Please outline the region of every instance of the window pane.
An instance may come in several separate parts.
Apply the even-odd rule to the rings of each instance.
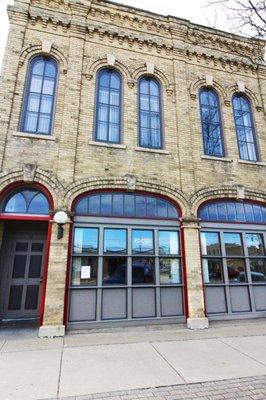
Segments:
[[[154,246],[153,231],[151,230],[132,230],[132,250],[133,254],[153,254],[154,252]]]
[[[103,105],[99,105],[98,112],[98,119],[99,121],[108,122],[108,106]]]
[[[149,79],[150,85],[150,94],[154,96],[159,96],[159,90],[158,83],[153,79]]]
[[[110,104],[113,105],[119,106],[120,104],[120,92],[118,91],[111,91],[110,94]]]
[[[127,216],[134,216],[135,214],[135,196],[131,195],[125,195],[124,198],[124,215]]]
[[[104,229],[104,252],[107,253],[126,253],[127,251],[127,230],[125,229]]]
[[[140,82],[140,92],[143,93],[148,94],[149,92],[149,82],[148,80],[144,78],[144,80],[143,78]]]
[[[43,75],[44,71],[45,62],[42,60],[34,60],[33,63],[32,73],[38,75]]]
[[[46,61],[45,72],[45,76],[48,77],[53,77],[53,79],[56,75],[56,67],[54,63],[48,61],[47,63]]]
[[[28,111],[37,112],[39,111],[40,95],[38,94],[33,94],[33,93],[29,95],[27,109]]]
[[[257,256],[264,255],[265,253],[263,241],[263,234],[247,233],[246,236],[247,247],[249,256]]]
[[[180,260],[178,259],[164,258],[160,258],[159,265],[160,263],[160,283],[163,284],[179,284],[181,283],[181,279]]]
[[[224,239],[225,245],[226,255],[231,256],[238,256],[243,254],[242,243],[241,239],[241,235],[238,233],[224,233]]]
[[[170,255],[179,254],[179,241],[178,232],[176,231],[159,231],[159,254],[162,255]]]
[[[149,147],[149,141],[150,133],[149,129],[143,128],[141,128],[140,131],[140,145],[144,147]]]
[[[136,196],[136,216],[139,217],[145,217],[146,215],[146,198],[143,196]]]
[[[221,283],[224,281],[223,276],[223,272],[222,263],[221,259],[203,259],[203,268],[204,282],[207,283],[213,283],[211,284],[217,283]]]
[[[103,88],[103,87],[99,89],[99,102],[104,104],[108,104],[109,102],[109,90],[107,88]]]
[[[203,255],[218,256],[221,254],[220,247],[219,234],[216,232],[202,232],[201,235],[201,247],[202,253]]]
[[[245,264],[243,259],[227,259],[227,264],[228,278],[230,283],[233,283],[246,282]]]
[[[255,282],[262,283],[266,283],[266,259],[250,259],[250,264],[251,276],[252,282],[257,283]]]
[[[23,290],[23,285],[11,285],[9,295],[8,310],[19,310],[21,309],[21,305]]]
[[[89,196],[89,214],[100,214],[100,195]]]
[[[160,200],[157,200],[157,205],[158,217],[161,218],[167,217],[167,205],[164,201]]]
[[[125,257],[104,257],[103,264],[103,285],[117,285],[126,284],[127,268],[127,258]]]
[[[98,229],[96,228],[75,228],[74,237],[74,253],[97,253],[98,251]]]
[[[79,285],[96,285],[97,283],[98,262],[98,258],[96,257],[74,257],[73,260],[72,265],[71,284],[72,286]]]
[[[37,309],[38,305],[39,291],[39,285],[28,285],[27,288],[25,303],[25,310],[33,310]]]
[[[50,130],[50,122],[51,118],[50,115],[41,114],[39,115],[38,132],[41,133],[48,134]]]
[[[113,207],[112,214],[120,216],[122,216],[124,212],[123,205],[123,195],[118,194],[114,194],[116,195],[113,195]]]
[[[45,196],[41,193],[40,193],[34,197],[29,205],[28,209],[28,213],[33,214],[48,214],[49,212],[49,204]]]
[[[29,278],[40,278],[41,276],[42,258],[43,258],[42,255],[31,255],[30,259],[29,272]]]
[[[37,123],[38,115],[37,113],[27,112],[26,115],[24,127],[24,130],[28,132],[36,132],[37,128]]]
[[[42,92],[44,94],[53,95],[54,89],[54,83],[55,85],[54,79],[50,79],[46,78],[43,83],[43,87]]]
[[[44,96],[43,94],[41,101],[41,103],[40,112],[44,113],[49,114],[52,112],[52,108],[53,100],[52,96]]]
[[[27,255],[20,255],[16,254],[14,258],[13,267],[12,278],[15,279],[24,278],[27,259]]]
[[[4,211],[8,213],[26,213],[27,211],[26,206],[26,202],[24,197],[21,193],[17,193],[11,197],[7,203],[5,207]]]
[[[160,109],[159,102],[159,98],[157,97],[151,96],[150,99],[150,110],[156,112],[158,112],[159,114]]]
[[[132,260],[132,284],[154,284],[155,282],[155,268],[154,259],[152,258],[137,258],[133,257]]]
[[[101,214],[106,215],[111,215],[112,207],[112,195],[101,195]]]
[[[120,88],[120,77],[116,72],[112,71],[111,74],[111,80],[110,84],[111,88],[118,89]]]
[[[146,109],[148,112],[149,108],[149,97],[150,96],[146,95],[141,94],[140,97],[140,106],[141,110],[145,111]]]
[[[42,85],[43,78],[40,76],[33,75],[31,79],[30,90],[30,92],[41,93]]]
[[[109,135],[108,140],[111,142],[119,143],[119,124],[110,123],[109,126]]]
[[[147,217],[156,217],[157,215],[157,203],[156,198],[147,198],[146,201],[147,213]]]

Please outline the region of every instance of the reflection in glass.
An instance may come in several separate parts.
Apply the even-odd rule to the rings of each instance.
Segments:
[[[222,262],[220,259],[203,259],[203,268],[204,282],[207,283],[219,283],[223,282]]]
[[[241,235],[238,233],[224,233],[224,239],[225,245],[226,255],[231,256],[239,256],[243,254],[242,243],[241,239]]]
[[[74,237],[74,253],[92,253],[94,254],[98,252],[98,229],[96,228],[75,228]]]
[[[151,230],[133,230],[132,233],[132,250],[133,254],[153,254],[154,252],[154,248],[153,231]]]
[[[262,283],[260,282],[266,283],[266,259],[250,259],[250,267],[252,283],[253,282],[257,283],[255,282]]]
[[[159,231],[159,254],[162,255],[170,255],[179,254],[179,247],[178,232],[176,231]]]
[[[155,282],[155,268],[154,259],[152,258],[145,258],[141,257],[143,258],[133,258],[132,261],[132,283],[135,284],[154,284]]]
[[[115,285],[126,284],[127,259],[126,257],[104,257],[103,266],[103,284],[106,285]]]
[[[164,258],[160,258],[159,264],[160,266],[160,283],[163,284],[180,284],[181,282],[181,278],[180,263],[179,259]]]
[[[220,253],[220,249],[219,234],[216,232],[202,232],[201,235],[201,245],[202,253],[203,255],[218,256],[222,253]]]
[[[126,253],[127,249],[127,243],[126,245],[127,237],[127,230],[125,229],[105,229],[104,232],[104,252],[107,253]]]
[[[74,256],[72,265],[71,284],[72,286],[79,285],[96,285],[97,283],[98,260],[97,257],[75,257]]]
[[[227,259],[227,264],[228,278],[230,283],[246,282],[246,280],[245,265],[244,260],[240,259]]]
[[[246,239],[248,251],[249,256],[257,256],[264,255],[263,235],[261,234],[247,233],[246,235]]]

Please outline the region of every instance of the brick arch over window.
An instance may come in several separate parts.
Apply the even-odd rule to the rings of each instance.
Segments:
[[[49,53],[43,51],[42,46],[41,44],[32,44],[23,48],[23,49],[20,55],[19,62],[19,66],[21,67],[25,62],[29,62],[33,57],[40,56],[46,56],[56,59],[54,60],[58,62],[59,67],[59,71],[62,72],[66,73],[68,68],[67,58],[66,57],[60,49],[59,49],[54,45],[51,46],[51,49]]]
[[[246,87],[244,92],[239,91],[237,84],[230,86],[227,91],[228,92],[228,96],[232,102],[232,99],[235,94],[240,94],[246,96],[250,102],[253,109],[253,106],[256,110],[260,112],[262,110],[262,106],[258,99],[256,95],[250,88]]]
[[[156,67],[154,67],[154,71],[152,74],[147,72],[147,67],[144,63],[144,65],[138,67],[133,71],[132,76],[134,82],[138,81],[143,76],[148,76],[154,78],[159,81],[159,82],[165,89],[168,95],[170,95],[173,93],[173,89],[174,85],[173,84],[167,76],[167,74],[161,70]]]
[[[126,177],[112,178],[106,177],[98,178],[99,177],[88,180],[83,180],[75,182],[67,187],[64,199],[64,208],[71,209],[75,199],[83,193],[100,190],[109,190],[116,191],[114,190],[134,192],[142,192],[148,194],[161,196],[173,202],[179,206],[180,210],[180,215],[184,218],[190,214],[189,205],[186,195],[181,191],[171,186],[152,182],[151,181],[137,180],[133,177]]]
[[[211,85],[207,85],[206,83],[206,79],[204,78],[200,78],[202,79],[197,78],[197,79],[193,81],[190,85],[189,90],[190,96],[194,101],[199,95],[199,93],[202,88],[206,87],[215,90],[223,103],[227,105],[228,105],[229,101],[226,90],[224,88],[220,83],[215,80],[213,80],[213,84]]]
[[[99,70],[103,69],[104,68],[113,68],[117,70],[122,76],[125,81],[130,85],[132,82],[132,77],[129,68],[124,63],[119,60],[115,59],[113,67],[108,64],[107,56],[103,57],[96,60],[92,63],[87,65],[85,69],[84,74],[88,80],[90,80],[94,77],[95,77]]]
[[[239,201],[239,200],[255,202],[266,204],[266,192],[256,190],[251,188],[247,189],[242,186],[235,185],[231,186],[227,186],[207,187],[200,190],[193,194],[190,198],[191,209],[192,215],[197,216],[199,207],[205,203],[209,201],[213,201],[221,199],[225,199]]]
[[[25,172],[21,169],[8,173],[2,175],[0,179],[0,199],[2,199],[10,190],[20,186],[27,185],[33,185],[40,186],[41,190],[49,196],[52,200],[51,204],[53,209],[61,208],[64,191],[64,187],[57,178],[50,173],[41,169],[37,168],[33,180],[30,182],[25,180]]]

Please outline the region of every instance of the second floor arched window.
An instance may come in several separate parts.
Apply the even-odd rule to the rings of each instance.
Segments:
[[[221,118],[220,113],[219,100],[218,96],[214,90],[208,88],[204,88],[200,90],[199,99],[200,97],[200,106],[201,118],[202,130],[204,149],[204,154],[207,155],[219,157],[224,157],[224,149],[222,135]]]
[[[258,161],[258,154],[255,139],[254,124],[252,115],[250,102],[247,97],[241,94],[235,94],[233,97],[233,108],[237,139],[238,143],[239,153],[240,158],[244,160],[253,161]]]
[[[122,80],[120,75],[116,70],[106,68],[101,70],[98,74],[96,102],[96,112],[95,135],[96,140],[105,142],[118,143],[120,142],[121,128],[121,102]]]
[[[39,56],[32,59],[30,63],[28,78],[23,109],[21,128],[23,132],[39,134],[50,134],[52,130],[54,106],[55,102],[56,89],[58,69],[57,64],[51,57]]]
[[[141,147],[156,148],[162,148],[162,127],[161,104],[161,92],[159,83],[154,78],[148,77],[142,77],[139,82],[139,144]]]

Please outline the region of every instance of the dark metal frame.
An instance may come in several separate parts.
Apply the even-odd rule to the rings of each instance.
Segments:
[[[123,80],[122,76],[120,72],[113,68],[110,68],[106,67],[101,69],[100,69],[97,74],[96,81],[96,86],[95,105],[94,132],[94,140],[99,142],[106,143],[110,143],[119,144],[121,143],[122,111],[122,104],[123,84]],[[108,110],[108,125],[107,138],[106,140],[102,140],[97,137],[98,133],[98,119],[99,107],[100,83],[100,79],[102,75],[105,71],[114,72],[118,75],[120,80],[119,97],[119,137],[118,141],[113,141],[109,140],[109,124],[110,106],[111,108],[110,101],[110,93],[111,89],[109,84],[108,91],[109,95]]]
[[[256,162],[260,161],[260,159],[258,149],[257,139],[255,131],[255,127],[253,114],[250,100],[247,96],[241,93],[235,93],[232,98],[232,104],[233,114],[235,126],[237,141],[239,154],[239,158],[244,160]],[[237,98],[236,97],[240,98],[244,98],[247,102],[249,108],[249,112],[251,121],[251,126],[253,139],[254,149],[255,147],[256,160],[250,160],[249,155],[248,148],[247,147],[248,158],[242,158],[240,148],[238,129],[239,125],[237,125],[236,120],[234,104],[234,98]],[[244,142],[247,146],[247,143],[253,143],[246,140]],[[245,125],[241,126],[245,129],[246,127]],[[246,132],[245,134],[245,139],[246,137]]]
[[[145,75],[139,78],[138,85],[138,143],[140,147],[154,149],[163,149],[164,147],[163,138],[164,140],[163,129],[163,114],[162,109],[163,111],[162,102],[162,90],[160,82],[154,77],[153,77]],[[160,141],[161,145],[160,147],[156,147],[149,145],[150,146],[145,146],[141,144],[141,100],[140,98],[141,94],[140,89],[141,81],[145,79],[147,79],[150,81],[154,81],[158,87],[158,91],[159,95],[158,94],[159,102],[159,114],[158,112],[160,119]],[[149,126],[150,124],[150,114],[153,113],[150,109],[150,86],[149,88],[149,112],[148,110],[149,116]],[[148,129],[151,130],[150,126]]]
[[[57,88],[58,84],[59,70],[57,61],[54,58],[41,55],[34,57],[30,60],[27,74],[24,94],[23,99],[21,116],[20,121],[20,130],[29,134],[47,135],[51,135],[54,122],[55,112],[55,108]],[[32,72],[34,65],[36,61],[40,60],[41,58],[44,62],[51,61],[53,62],[56,68],[56,75],[54,79],[54,88],[52,98],[53,98],[52,105],[52,110],[50,116],[49,131],[48,133],[38,132],[38,127],[40,111],[41,102],[40,100],[39,108],[38,112],[37,125],[36,124],[37,130],[34,132],[25,130],[25,123],[28,104],[29,97],[30,93],[30,88],[32,77]],[[42,88],[40,93],[37,94],[41,95],[42,93],[43,86],[44,80],[44,74],[42,80]]]

